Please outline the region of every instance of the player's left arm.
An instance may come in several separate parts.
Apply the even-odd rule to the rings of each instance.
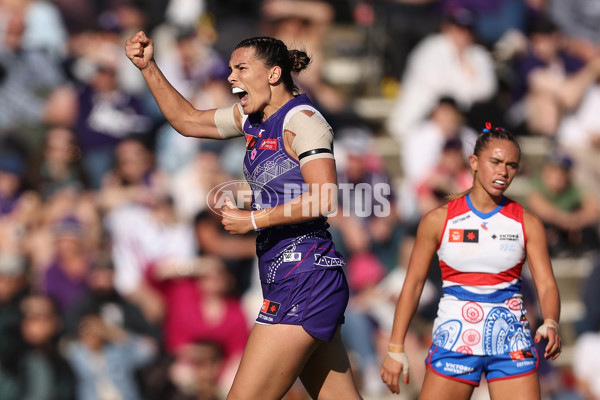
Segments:
[[[544,357],[549,358],[556,359],[561,352],[561,341],[558,330],[558,323],[560,315],[560,296],[552,268],[550,258],[547,247],[547,242],[545,230],[543,225],[537,217],[525,210],[524,211],[524,227],[527,240],[526,248],[529,267],[537,290],[540,307],[544,323],[537,329],[534,341],[538,342],[543,338],[548,338],[548,343],[545,349]]]

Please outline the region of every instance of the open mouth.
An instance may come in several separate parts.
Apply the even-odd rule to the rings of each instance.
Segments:
[[[495,180],[494,179],[493,183],[499,185],[503,186],[506,185],[506,182],[502,180],[497,180],[499,179]]]
[[[248,102],[248,93],[242,89],[238,87],[233,87],[232,89],[232,93],[238,96],[240,100],[240,105],[241,103],[242,107],[246,105]]]

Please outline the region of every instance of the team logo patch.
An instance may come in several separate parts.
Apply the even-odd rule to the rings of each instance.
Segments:
[[[479,230],[475,229],[449,229],[449,242],[473,243],[478,243],[479,235]]]
[[[510,356],[513,361],[522,361],[522,360],[534,358],[534,357],[533,353],[531,349],[521,349],[523,350],[514,351],[509,353]]]
[[[301,253],[299,252],[289,252],[283,254],[283,262],[297,262],[301,260]]]
[[[259,147],[259,150],[277,150],[277,139],[273,138],[269,138],[267,139],[263,139]]]
[[[261,308],[261,312],[272,315],[277,315],[277,313],[280,307],[280,303],[275,302],[265,299],[264,298],[263,303],[263,304]]]

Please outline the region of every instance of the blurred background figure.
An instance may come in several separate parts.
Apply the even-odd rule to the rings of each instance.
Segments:
[[[150,363],[157,354],[157,349],[154,342],[126,331],[114,325],[106,324],[100,316],[91,314],[85,316],[79,321],[78,336],[67,344],[65,353],[77,379],[77,400],[110,399],[137,400],[142,398],[140,394],[140,388],[135,373],[137,369]]]
[[[150,267],[159,262],[171,262],[184,265],[196,259],[197,249],[192,223],[179,219],[175,212],[172,197],[164,196],[148,197],[153,203],[143,205],[134,203],[115,208],[105,216],[105,220],[107,231],[111,239],[111,248],[115,269],[115,284],[117,291],[142,309],[147,320],[152,324],[160,324],[164,316],[165,306],[163,299],[148,282],[148,275]]]
[[[298,42],[311,58],[311,66],[297,78],[297,84],[301,91],[306,92],[315,104],[323,113],[334,129],[339,126],[341,114],[345,112],[347,102],[343,94],[333,86],[327,83],[323,76],[323,62],[325,61],[323,40],[329,33],[335,19],[335,9],[330,2],[318,0],[265,0],[261,6],[262,20],[265,25],[263,34],[281,39],[290,49]]]
[[[41,143],[41,132],[44,124],[67,126],[73,123],[77,107],[76,96],[71,84],[67,81],[59,64],[60,60],[37,48],[23,48],[23,41],[27,23],[23,10],[4,7],[0,9],[2,30],[0,34],[0,136],[5,136],[7,131],[28,130],[28,136],[19,135],[18,139],[31,151],[37,150]]]
[[[71,337],[76,337],[78,333],[78,323],[85,315],[99,315],[107,325],[114,325],[126,331],[142,336],[153,338],[158,342],[161,338],[159,331],[146,320],[140,308],[119,294],[115,287],[115,272],[110,253],[100,253],[93,259],[89,270],[86,276],[86,282],[88,290],[70,310],[69,314],[65,318],[65,333]]]
[[[163,335],[166,352],[171,355],[179,354],[187,345],[202,341],[215,342],[223,351],[222,366],[219,370],[219,385],[223,390],[230,385],[237,370],[250,330],[250,325],[245,315],[240,298],[233,297],[232,292],[235,282],[232,275],[227,270],[220,259],[209,257],[202,257],[183,263],[165,261],[155,264],[149,272],[150,281],[163,297],[166,308],[163,325]]]
[[[156,198],[168,196],[169,177],[158,168],[155,161],[155,154],[139,136],[129,136],[121,140],[114,148],[114,161],[111,168],[103,175],[100,189],[98,193],[98,199],[101,206],[106,211],[133,204],[145,206],[152,206]]]
[[[391,135],[401,141],[406,135],[410,135],[413,128],[425,119],[441,96],[451,96],[467,112],[477,103],[483,103],[491,100],[497,91],[497,80],[491,55],[487,49],[476,43],[473,30],[476,16],[468,8],[451,8],[445,12],[441,25],[440,32],[427,36],[410,53],[397,98],[387,121],[387,128]]]
[[[85,179],[81,163],[81,153],[76,143],[76,139],[73,131],[67,128],[59,127],[55,127],[46,131],[43,145],[40,156],[34,159],[29,176],[29,180],[32,186],[37,189],[44,200],[46,200],[59,191],[65,189],[77,191],[83,191],[86,186]]]
[[[338,171],[338,211],[329,219],[333,228],[332,233],[337,238],[336,245],[341,247],[341,251],[349,260],[355,255],[372,252],[388,270],[394,269],[398,263],[399,247],[403,232],[401,218],[397,209],[397,199],[391,177],[381,159],[373,149],[373,132],[365,125],[349,125],[339,130],[339,137],[335,140],[340,153]]]
[[[116,44],[98,37],[94,37],[87,40],[83,45],[92,46],[93,53],[82,55],[81,60],[83,73],[79,86],[77,102],[77,118],[74,127],[77,137],[77,142],[82,152],[82,160],[87,182],[92,190],[99,190],[104,176],[111,168],[114,162],[114,153],[119,142],[130,135],[141,135],[146,137],[146,143],[153,143],[152,136],[153,123],[150,112],[146,107],[141,96],[127,92],[119,83],[117,76],[121,54]]]
[[[0,367],[3,375],[6,374],[10,385],[11,377],[16,379],[18,375],[18,364],[25,350],[25,342],[21,333],[21,323],[23,314],[20,306],[22,299],[26,297],[29,293],[31,286],[28,279],[26,258],[20,253],[10,253],[6,251],[0,251]],[[6,389],[10,392],[13,390],[10,387]]]
[[[25,177],[27,166],[26,152],[21,147],[3,143],[0,147],[0,251],[17,252],[23,251],[23,240],[35,222],[40,203],[40,197],[38,193],[28,186]]]
[[[600,350],[600,331],[596,330],[587,332],[578,337],[575,343],[574,354],[578,361],[574,364],[573,371],[576,381],[577,390],[583,400],[595,400],[600,398],[600,363],[597,355]]]
[[[173,357],[169,365],[164,378],[166,378],[159,390],[156,398],[164,400],[219,400],[224,398],[223,387],[218,386],[219,376],[223,363],[223,350],[216,342],[201,340],[196,342],[184,345]]]
[[[37,294],[30,294],[21,301],[21,309],[23,316],[21,323],[21,333],[27,349],[21,354],[19,362],[19,379],[21,387],[21,399],[60,400],[76,400],[75,389],[75,377],[69,364],[60,351],[58,340],[63,328],[60,316],[52,300],[48,296]]]
[[[445,202],[449,195],[461,193],[471,187],[473,182],[473,176],[469,165],[465,160],[462,142],[460,139],[448,139],[443,146],[439,160],[428,175],[423,178],[417,185],[416,191],[418,208],[419,215],[419,219],[429,211]]]
[[[527,196],[527,205],[530,210],[540,217],[546,228],[546,233],[548,240],[549,252],[552,257],[579,256],[597,250],[599,242],[598,231],[600,219],[600,206],[597,198],[593,196],[587,188],[575,182],[572,175],[573,161],[565,152],[555,151],[546,158],[539,175],[535,176],[531,181],[531,189]]]
[[[67,315],[88,291],[86,279],[91,265],[91,255],[85,247],[83,239],[83,226],[75,217],[71,216],[56,222],[53,227],[53,235],[55,239],[55,245],[54,256],[50,264],[44,267],[43,284],[43,292],[55,301],[60,312],[63,316]]]
[[[424,180],[434,174],[440,162],[444,146],[450,141],[459,143],[463,151],[463,160],[465,164],[476,140],[477,134],[467,123],[464,113],[453,97],[443,96],[437,102],[426,119],[413,128],[406,137],[402,137],[401,148],[401,164],[403,172],[402,192],[400,198],[401,208],[406,221],[410,221],[412,226],[421,218],[423,209],[418,202],[418,191]]]
[[[529,46],[523,55],[516,57],[514,61],[515,81],[513,85],[513,105],[510,111],[511,125],[528,134],[537,135],[555,136],[564,115],[568,115],[579,107],[581,101],[586,92],[600,76],[600,63],[598,57],[589,60],[583,59],[566,47],[561,30],[547,14],[539,14],[530,21],[527,32]]]

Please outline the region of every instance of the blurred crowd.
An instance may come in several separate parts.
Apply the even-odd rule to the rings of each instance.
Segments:
[[[224,231],[209,194],[218,184],[242,181],[243,139],[219,142],[181,137],[166,123],[137,70],[124,56],[124,40],[142,29],[156,42],[156,60],[171,84],[199,109],[225,107],[236,101],[227,82],[229,54],[241,38],[258,35],[278,36],[291,48],[304,48],[313,58],[311,67],[296,80],[301,92],[307,92],[334,128],[341,211],[330,218],[332,235],[347,260],[346,270],[352,294],[342,332],[363,395],[369,399],[386,398],[378,372],[419,219],[429,210],[445,201],[447,195],[469,188],[473,180],[466,160],[485,121],[547,144],[548,153],[533,163],[524,151],[521,179],[526,183],[518,199],[545,222],[551,257],[567,260],[587,259],[592,266],[578,291],[584,311],[576,316],[566,364],[539,362],[545,400],[600,400],[600,258],[598,254],[600,210],[600,3],[591,0],[0,0],[0,399],[9,400],[223,400],[234,375],[262,299],[256,270],[254,234],[233,236]],[[411,384],[402,388],[406,400],[419,393],[441,282],[434,260],[416,318],[405,343],[411,365]],[[356,100],[376,96],[389,104],[384,118],[366,118]],[[377,64],[352,78],[352,63],[328,63],[335,56]],[[535,328],[540,318],[530,282],[525,282],[524,296],[530,303],[530,321]],[[395,155],[376,144],[389,137],[398,150]],[[307,398],[299,384],[285,398],[290,400]]]

